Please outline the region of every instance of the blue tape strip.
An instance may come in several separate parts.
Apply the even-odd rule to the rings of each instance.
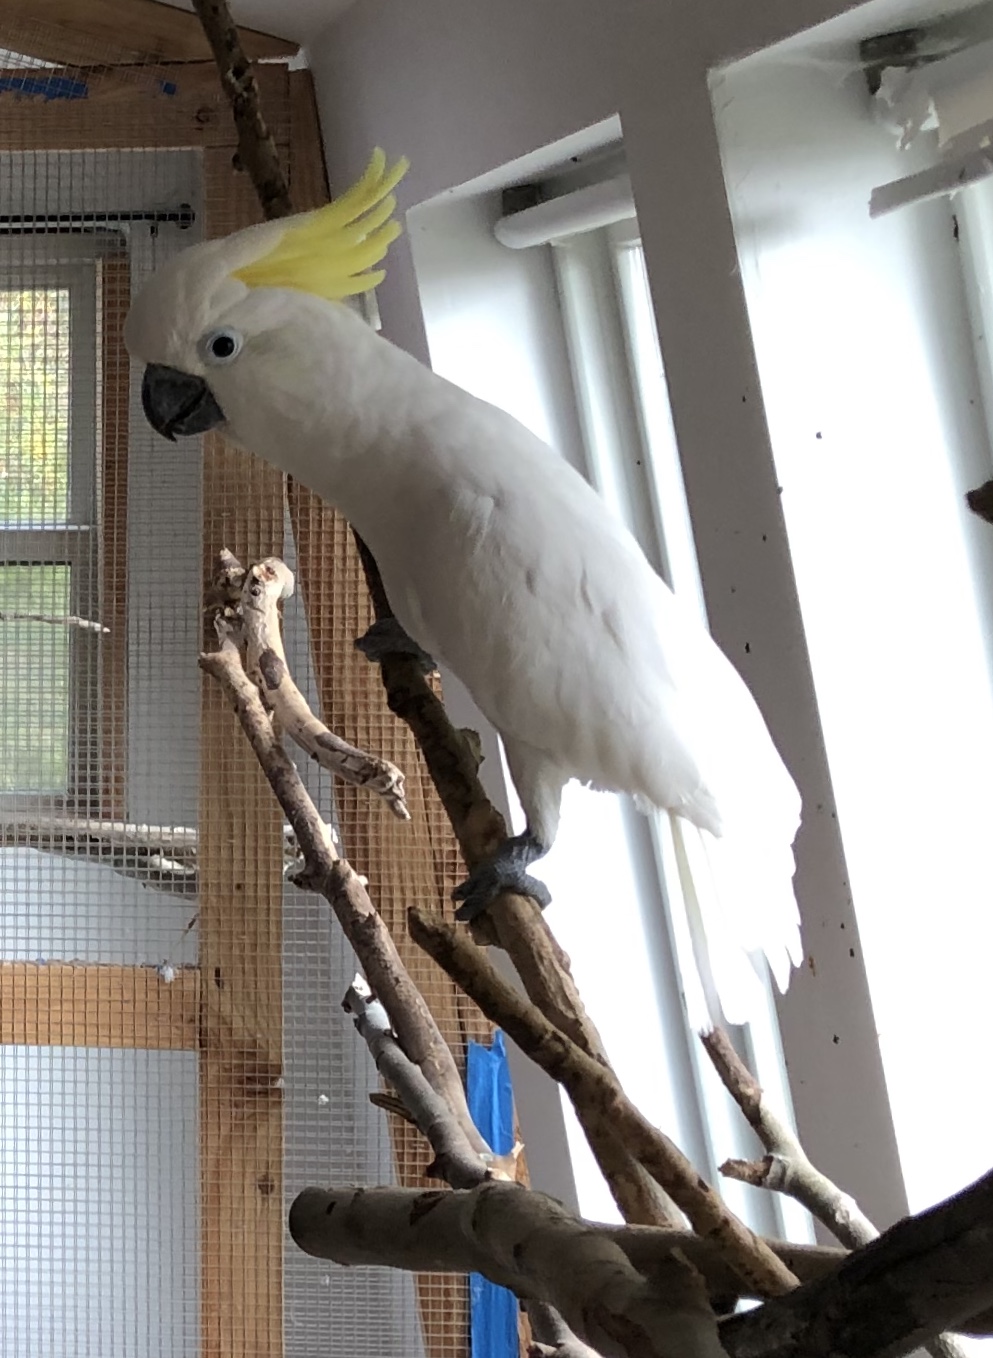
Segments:
[[[488,1048],[470,1040],[467,1055],[467,1100],[470,1113],[482,1135],[497,1154],[507,1154],[514,1146],[513,1099],[509,1067],[503,1034],[498,1030],[494,1035],[492,1046]],[[512,1293],[477,1274],[471,1274],[469,1280],[470,1294],[470,1358],[517,1358],[519,1352],[518,1329],[518,1300]]]
[[[40,95],[47,101],[84,99],[88,96],[88,88],[85,82],[59,76],[38,75],[40,76],[8,76],[0,79],[0,93],[12,92],[25,95]]]

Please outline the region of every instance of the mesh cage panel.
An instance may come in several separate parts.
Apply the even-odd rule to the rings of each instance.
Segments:
[[[282,553],[299,578],[285,615],[286,647],[298,683],[336,731],[406,769],[414,824],[403,826],[353,788],[334,788],[318,769],[303,770],[324,814],[337,816],[346,853],[369,886],[460,1062],[467,1036],[488,1036],[482,1019],[405,936],[404,911],[412,903],[438,907],[459,875],[455,843],[410,735],[388,713],[377,676],[351,645],[370,620],[365,587],[346,525],[309,495],[215,437],[169,445],[149,430],[120,330],[135,289],[154,267],[188,244],[259,219],[254,193],[232,164],[236,137],[210,61],[170,61],[39,24],[9,5],[0,19],[0,434],[0,630],[6,667],[0,730],[0,1351],[25,1358],[348,1354],[350,1358],[460,1358],[467,1350],[466,1283],[459,1277],[408,1278],[382,1269],[337,1269],[300,1253],[285,1234],[286,1207],[308,1183],[422,1183],[429,1152],[417,1134],[369,1104],[378,1075],[339,1006],[356,964],[322,900],[285,887],[282,817],[218,688],[198,674],[204,577],[221,545],[247,560]],[[266,116],[290,168],[296,207],[323,200],[320,146],[308,74],[269,63],[258,67]]]

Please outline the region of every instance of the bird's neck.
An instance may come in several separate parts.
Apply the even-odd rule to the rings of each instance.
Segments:
[[[306,353],[282,355],[277,382],[279,401],[248,429],[235,431],[240,443],[284,468],[290,475],[336,507],[360,530],[370,504],[381,515],[383,502],[402,493],[402,487],[417,459],[418,431],[434,418],[434,405],[444,405],[443,383],[413,357],[378,336],[355,314],[338,306]]]

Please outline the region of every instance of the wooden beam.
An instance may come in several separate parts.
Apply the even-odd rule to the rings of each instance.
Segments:
[[[178,968],[172,981],[165,981],[154,968],[97,964],[5,962],[0,963],[0,1043],[13,1045],[192,1051],[199,1049],[200,994],[198,969]]]
[[[25,56],[66,65],[87,65],[108,60],[112,62],[136,61],[195,62],[209,60],[211,53],[196,15],[155,0],[31,0],[30,11],[0,18],[0,45]],[[295,42],[243,27],[239,32],[248,58],[291,56],[299,49]]]
[[[282,940],[283,853],[281,812],[219,684],[205,675],[202,688],[200,750],[199,939],[203,1002],[203,1049],[200,1065],[201,1267],[201,1353],[204,1358],[278,1358],[283,1352],[283,1245]],[[211,436],[205,438],[202,499],[205,578],[211,579],[217,552],[223,545],[247,563],[282,551],[284,503],[283,478],[277,470]],[[248,176],[234,174],[227,152],[213,151],[204,160],[208,236],[222,235],[260,217]]]
[[[119,69],[89,68],[74,71],[66,86],[53,85],[44,71],[32,72],[14,68],[0,69],[0,150],[191,148],[236,148],[237,138],[226,100],[220,90],[216,67],[212,60],[181,66],[148,66],[132,72]],[[284,146],[288,137],[288,72],[284,66],[267,64],[257,68],[257,77],[267,102],[267,114],[276,143]]]

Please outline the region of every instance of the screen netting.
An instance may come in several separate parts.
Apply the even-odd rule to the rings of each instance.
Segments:
[[[410,738],[386,711],[377,675],[351,646],[369,622],[365,588],[346,526],[298,487],[286,501],[281,476],[214,439],[169,445],[148,429],[120,332],[134,290],[156,265],[188,244],[259,218],[251,187],[232,165],[236,135],[211,62],[176,62],[45,28],[9,4],[0,18],[0,421],[0,639],[5,667],[0,721],[0,1352],[25,1358],[252,1355],[460,1358],[468,1346],[464,1280],[332,1267],[302,1255],[285,1236],[286,1206],[306,1184],[422,1182],[429,1153],[414,1132],[369,1104],[377,1073],[339,1005],[356,966],[323,901],[286,886],[283,820],[220,693],[198,674],[204,580],[221,545],[247,560],[278,553],[298,572],[298,592],[285,611],[286,648],[299,683],[335,730],[405,767],[414,824],[401,826],[354,789],[336,790],[318,769],[305,772],[324,815],[337,817],[345,851],[369,885],[459,1059],[466,1035],[483,1036],[483,1022],[402,935],[405,907],[443,900],[459,873],[455,845]],[[265,111],[304,208],[323,190],[309,75],[276,63],[259,67]]]

